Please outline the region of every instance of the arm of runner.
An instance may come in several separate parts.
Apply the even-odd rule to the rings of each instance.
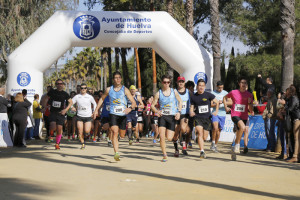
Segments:
[[[218,114],[219,106],[219,102],[215,97],[212,101],[214,104],[216,108],[216,111],[213,113],[211,113],[215,116],[219,115]]]
[[[190,117],[194,117],[195,115],[194,109],[194,105],[191,104],[190,107],[190,109],[189,114],[190,112]]]
[[[182,100],[177,91],[174,91],[176,99],[177,99],[178,103],[178,111],[175,116],[176,121],[177,120],[181,119],[180,118],[182,107]]]
[[[158,117],[161,117],[161,111],[156,109],[156,107],[155,107],[158,101],[159,97],[159,92],[157,92],[154,97],[154,99],[151,105],[151,110],[156,113],[157,113]]]
[[[139,100],[139,104],[138,108],[142,108],[143,110],[144,106],[144,105],[140,95],[138,97],[137,95],[138,102]]]
[[[227,95],[223,97],[223,101],[224,107],[227,113],[228,112],[230,111],[230,107],[229,109],[227,103],[228,98]]]
[[[93,119],[97,119],[96,118],[98,114],[98,111],[102,104],[104,100],[108,95],[109,93],[110,87],[108,87],[105,91],[104,93],[99,100],[96,108],[95,109],[93,113]]]
[[[94,98],[91,96],[90,100],[91,100],[92,105],[93,103],[93,109],[95,110],[97,106],[97,104]],[[92,116],[93,118],[93,113]],[[94,111],[93,110],[93,112],[94,112]]]
[[[66,113],[70,108],[73,104],[72,100],[70,97],[68,100],[68,106],[60,112],[62,115],[65,115]]]
[[[130,107],[125,109],[125,114],[127,114],[133,110],[135,109],[136,105],[136,103],[134,99],[129,90],[125,87],[125,94],[129,100],[130,100],[132,104],[131,105],[131,109]]]

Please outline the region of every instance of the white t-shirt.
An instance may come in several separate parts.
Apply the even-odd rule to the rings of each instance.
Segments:
[[[73,97],[72,102],[73,100],[73,104],[77,103],[77,115],[81,117],[91,117],[93,112],[92,110],[92,106],[93,104],[93,109],[95,109],[97,105],[92,95],[87,94],[81,95],[83,94],[77,94],[77,95]]]

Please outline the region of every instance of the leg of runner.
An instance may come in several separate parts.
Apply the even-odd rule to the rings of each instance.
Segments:
[[[200,158],[206,158],[206,155],[204,151],[204,130],[202,126],[196,126],[196,131],[198,134],[198,142],[200,150]]]
[[[130,120],[127,124],[127,128],[129,143],[129,145],[132,145],[133,141],[132,130],[132,123]]]
[[[99,120],[95,119],[97,120],[94,120],[94,135],[93,142],[99,141],[97,140],[101,138],[98,137],[98,139],[95,138],[98,136],[99,131],[99,127],[100,123]]]
[[[166,162],[167,160],[166,146],[165,142],[166,128],[164,127],[159,127],[160,139],[160,145],[162,150],[163,156],[162,162]],[[173,138],[173,137],[169,140],[171,141]]]
[[[108,126],[108,131],[107,129],[108,135],[108,145],[109,147],[113,146],[112,143],[112,132],[110,128]]]
[[[184,155],[188,155],[187,150],[186,152],[187,142],[187,134],[190,130],[189,131],[188,120],[187,118],[184,118],[180,120],[180,133],[182,136],[182,152]]]
[[[61,139],[63,131],[63,126],[61,125],[57,125],[56,129],[57,131],[56,140],[56,144],[55,148],[59,150],[61,148],[59,146]]]
[[[56,130],[56,126],[57,128],[56,123],[57,122],[50,122],[50,131],[48,139],[48,142],[52,142],[53,140],[54,133]]]
[[[115,153],[114,158],[116,161],[120,161],[120,156],[118,152],[119,148],[118,147],[118,142],[119,130],[119,126],[112,126],[111,128],[112,134],[112,138],[113,136],[112,140],[114,151]],[[125,137],[125,130],[121,130],[124,132],[123,134],[123,138]],[[121,135],[121,131],[120,132],[120,137]]]
[[[218,121],[214,121],[213,124],[212,139],[212,141],[210,149],[215,152],[217,152],[216,147],[216,139],[219,129],[219,123]]]
[[[242,135],[245,130],[245,125],[243,121],[244,120],[239,120],[238,122],[238,126],[237,130],[238,129],[236,133],[235,145],[232,150],[232,156],[231,154],[232,160],[236,160],[236,154],[239,154],[240,152],[240,143],[242,136]]]
[[[92,122],[88,121],[90,122],[86,122],[83,124],[84,132],[86,133],[90,133],[92,126]]]
[[[136,142],[139,143],[139,128],[140,124],[138,122],[135,128],[135,134]]]
[[[75,140],[75,136],[76,126],[76,117],[73,117],[72,120],[72,140]]]
[[[84,137],[83,130],[84,127],[82,126],[84,126],[82,121],[77,121],[77,127],[79,136],[79,140],[80,140],[82,146],[81,147],[82,150],[85,149]]]
[[[248,153],[248,142],[249,130],[249,126],[246,125],[244,135],[244,148],[243,153],[246,154]]]
[[[68,141],[70,141],[72,132],[72,118],[69,118],[67,122],[67,129],[68,137]]]
[[[167,130],[167,137],[169,141],[169,136],[170,138],[173,134],[172,142],[173,141],[174,146],[175,150],[174,157],[179,157],[178,142],[179,137],[179,133],[175,133],[175,131]]]

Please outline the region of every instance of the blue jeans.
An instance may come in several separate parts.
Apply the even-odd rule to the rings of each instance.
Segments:
[[[31,128],[26,128],[25,130],[25,134],[24,134],[26,139],[29,139],[33,137],[33,127],[29,127]]]
[[[42,119],[34,119],[35,123],[35,124],[33,132],[33,137],[38,137],[39,136],[39,132],[40,120]]]
[[[265,133],[268,141],[267,150],[275,151],[276,141],[275,131],[276,119],[271,119],[267,118],[264,120],[265,126]]]
[[[279,134],[281,142],[282,151],[281,152],[282,155],[286,155],[287,154],[286,143],[286,137],[284,127],[284,121],[278,121],[278,129],[277,134],[278,132],[277,136]]]

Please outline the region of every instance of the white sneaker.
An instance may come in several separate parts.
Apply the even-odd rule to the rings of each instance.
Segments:
[[[236,158],[235,147],[232,147],[231,152],[231,159],[232,161],[236,161]]]
[[[236,144],[234,150],[235,155],[236,154],[240,154],[240,145],[238,144]]]

